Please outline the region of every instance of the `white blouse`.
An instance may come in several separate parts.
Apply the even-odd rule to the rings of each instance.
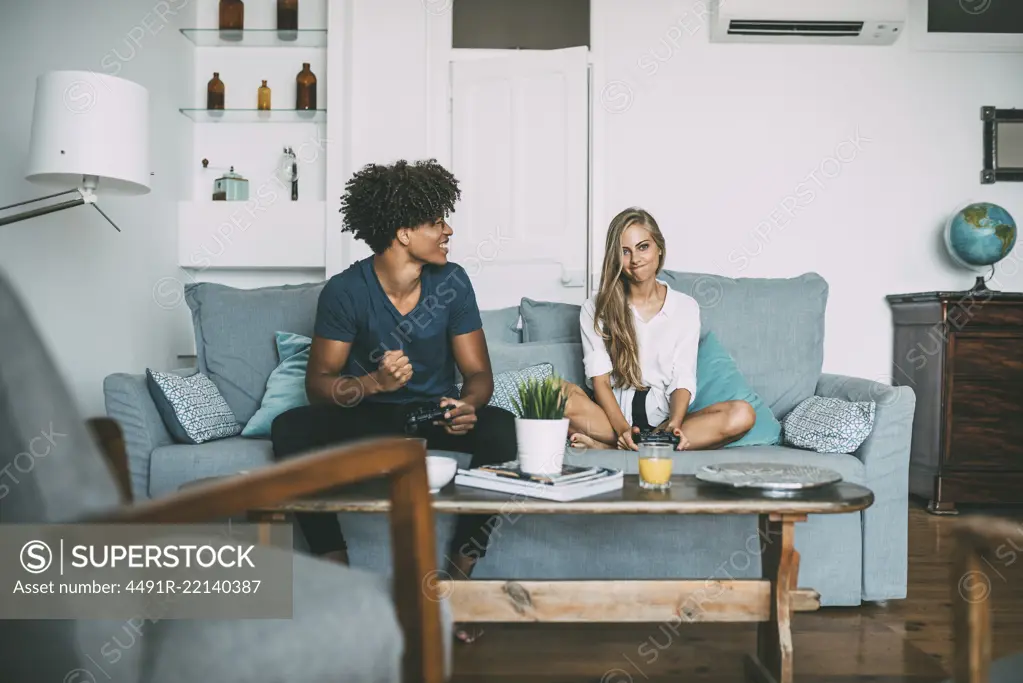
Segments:
[[[697,358],[700,334],[700,307],[694,298],[667,286],[667,294],[662,309],[645,323],[632,305],[643,384],[650,388],[646,401],[647,418],[653,427],[670,418],[670,396],[677,388],[690,391],[690,407],[695,397],[697,387],[696,378]],[[601,338],[594,329],[595,299],[590,298],[581,308],[580,321],[585,373],[588,386],[592,387],[592,378],[612,372],[612,363]],[[632,425],[632,402],[635,389],[615,387],[612,377],[612,388],[626,420]]]

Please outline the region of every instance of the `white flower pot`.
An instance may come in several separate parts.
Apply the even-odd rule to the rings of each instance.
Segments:
[[[544,475],[557,474],[562,471],[566,443],[570,419],[566,418],[557,420],[527,419],[515,418],[515,424],[517,443],[517,455],[522,472]]]

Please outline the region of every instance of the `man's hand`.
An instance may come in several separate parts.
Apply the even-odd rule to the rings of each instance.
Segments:
[[[442,425],[448,434],[457,435],[463,435],[474,428],[478,418],[475,412],[475,408],[472,404],[452,398],[445,397],[440,400],[441,407],[450,407],[445,416],[448,421],[435,423]]]
[[[638,446],[634,443],[633,436],[639,434],[640,428],[635,426],[628,430],[624,430],[618,434],[618,449],[638,451],[639,450]]]
[[[391,392],[400,389],[411,379],[413,371],[410,361],[402,350],[387,351],[381,359],[378,368],[374,374],[382,392]]]

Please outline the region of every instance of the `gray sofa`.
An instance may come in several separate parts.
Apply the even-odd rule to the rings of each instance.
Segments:
[[[691,473],[702,464],[724,460],[825,465],[874,490],[875,504],[860,514],[814,516],[796,528],[796,548],[801,553],[800,585],[817,589],[825,606],[905,598],[907,581],[908,464],[915,396],[911,389],[822,373],[827,283],[815,273],[787,279],[732,279],[714,275],[665,271],[660,275],[669,285],[694,297],[700,304],[703,330],[715,333],[752,386],[780,419],[803,399],[816,395],[877,402],[876,423],[870,436],[855,454],[823,454],[779,446],[746,446],[678,454],[674,467],[680,473]],[[755,519],[749,516],[629,517],[524,516],[507,513],[498,523],[488,555],[477,566],[474,578],[556,579],[561,578],[739,578],[759,576]],[[186,287],[186,300],[193,314],[199,370],[212,378],[243,425],[258,408],[267,378],[278,362],[273,338],[278,329],[311,336],[321,283],[243,290],[203,282]],[[140,498],[162,496],[191,480],[266,466],[274,461],[269,440],[238,437],[196,445],[174,444],[147,390],[143,367],[132,374],[112,374],[104,380],[107,414],[119,421],[125,433],[135,495]],[[576,306],[523,299],[521,306],[482,312],[495,373],[548,361],[561,376],[580,384],[584,381]],[[353,564],[388,572],[390,547],[384,515],[342,515],[341,519]],[[568,462],[597,462],[637,472],[636,454],[620,451],[569,452]],[[438,518],[438,555],[442,559],[455,520],[442,514]]]

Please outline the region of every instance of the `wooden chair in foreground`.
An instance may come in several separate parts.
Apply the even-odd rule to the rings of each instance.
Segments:
[[[954,683],[1023,683],[1023,652],[992,662],[992,616],[991,611],[992,589],[1001,579],[997,567],[1006,564],[995,553],[1011,544],[1015,549],[1023,538],[1023,522],[977,515],[965,518],[955,524],[953,531],[954,538],[953,563],[951,577],[951,598],[953,606]]]
[[[398,438],[371,439],[313,453],[246,474],[198,485],[163,498],[132,504],[121,429],[111,419],[83,420],[35,327],[12,288],[0,272],[0,420],[0,467],[9,475],[0,491],[0,524],[157,523],[217,523],[259,507],[374,478],[386,478],[390,481],[393,588],[389,590],[382,576],[280,548],[259,548],[291,558],[294,611],[292,619],[152,620],[135,636],[126,629],[126,620],[0,619],[0,680],[130,683],[168,683],[188,680],[247,683],[288,680],[297,683],[352,680],[391,683],[401,680],[439,683],[446,678],[445,633],[435,587],[436,541],[423,442]],[[117,659],[108,655],[116,642]]]

